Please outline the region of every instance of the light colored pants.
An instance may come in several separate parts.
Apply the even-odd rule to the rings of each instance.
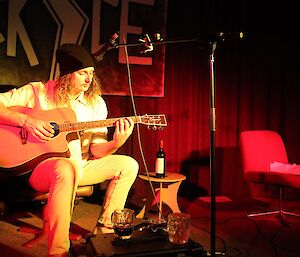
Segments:
[[[89,161],[83,168],[82,175],[74,163],[70,159],[62,158],[51,158],[44,161],[35,168],[29,180],[30,185],[36,190],[42,192],[50,192],[45,210],[46,228],[48,231],[48,254],[60,254],[68,252],[70,246],[69,237],[69,232],[73,207],[74,197],[77,185],[93,185],[104,181],[110,179],[111,181],[107,189],[101,212],[100,222],[106,225],[110,225],[110,219],[112,212],[116,209],[124,207],[130,189],[136,178],[138,171],[138,164],[133,158],[123,155],[110,155],[102,158]]]

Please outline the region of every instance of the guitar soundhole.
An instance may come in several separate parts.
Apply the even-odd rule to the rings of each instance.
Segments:
[[[58,124],[54,122],[50,122],[51,126],[52,125],[55,132],[54,131],[54,136],[53,137],[57,136],[60,132],[59,129],[59,125]]]

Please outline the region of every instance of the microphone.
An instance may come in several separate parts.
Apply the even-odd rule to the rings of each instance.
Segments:
[[[219,40],[224,41],[227,39],[243,39],[245,36],[244,32],[241,32],[229,33],[220,32],[216,35],[218,35]]]
[[[219,32],[215,34],[202,35],[198,35],[198,40],[203,41],[222,41],[222,42],[226,40],[233,40],[240,39],[240,40],[244,38],[245,37],[245,33],[243,32],[231,32],[227,33],[223,32]]]
[[[118,31],[117,33],[116,31],[105,44],[102,44],[99,50],[93,54],[94,59],[99,62],[102,60],[106,52],[111,49],[116,48],[117,45],[116,40],[118,39],[119,35]]]

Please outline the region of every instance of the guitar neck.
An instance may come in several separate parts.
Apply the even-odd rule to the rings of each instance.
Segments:
[[[114,123],[120,119],[121,118],[109,118],[111,119],[93,121],[81,122],[74,122],[62,123],[58,125],[59,127],[59,131],[62,132],[72,132],[79,131],[96,128],[105,127],[112,127],[116,124]],[[130,117],[134,122],[135,123],[140,123],[141,121],[141,117],[139,116],[132,116]]]

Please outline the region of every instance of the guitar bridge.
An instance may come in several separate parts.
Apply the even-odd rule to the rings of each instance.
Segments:
[[[27,142],[28,137],[28,133],[26,129],[22,127],[20,131],[20,135],[21,141],[22,144],[26,144]]]

